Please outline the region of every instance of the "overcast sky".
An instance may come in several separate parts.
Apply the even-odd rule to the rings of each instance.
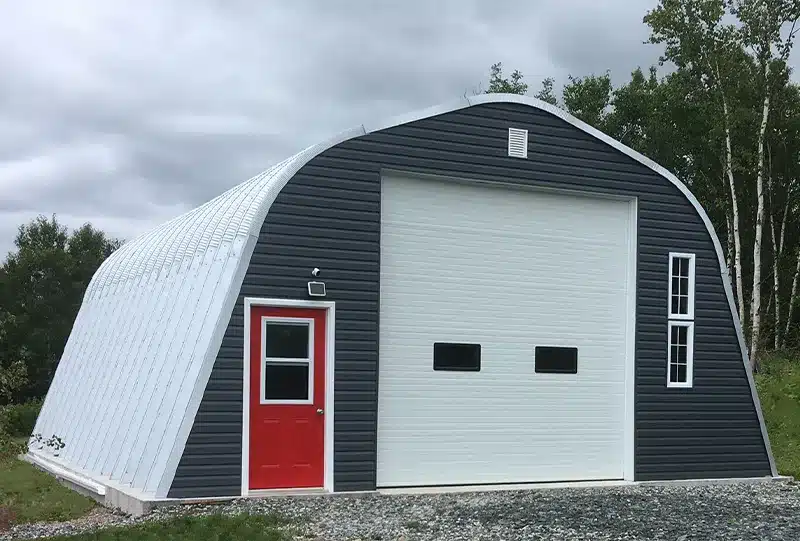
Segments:
[[[291,0],[266,2],[253,0],[30,0],[26,2],[0,0],[0,260],[12,248],[17,226],[40,214],[55,215],[71,229],[87,221],[115,236],[129,238],[198,205],[304,147],[368,120],[402,113],[451,100],[486,83],[490,64],[501,60],[508,71],[518,68],[533,87],[549,75],[562,82],[568,76],[611,71],[616,83],[624,80],[633,68],[657,62],[659,50],[643,43],[648,34],[641,18],[656,0],[435,0]]]

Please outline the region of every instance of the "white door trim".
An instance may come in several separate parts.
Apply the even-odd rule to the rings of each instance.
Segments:
[[[629,234],[629,253],[627,284],[626,352],[625,369],[625,413],[623,467],[623,480],[634,482],[635,474],[635,379],[636,375],[635,364],[636,329],[637,281],[638,271],[637,267],[638,257],[638,198],[633,198],[630,203]]]
[[[244,302],[243,376],[242,440],[241,487],[241,495],[246,496],[268,492],[261,490],[249,490],[249,439],[250,395],[250,346],[251,308],[257,306],[281,308],[305,308],[326,310],[326,371],[324,438],[324,484],[322,488],[326,492],[333,492],[333,455],[334,397],[335,329],[335,302],[287,299],[280,299],[245,297]],[[296,491],[308,491],[308,488],[301,488]],[[284,488],[276,492],[288,492]]]

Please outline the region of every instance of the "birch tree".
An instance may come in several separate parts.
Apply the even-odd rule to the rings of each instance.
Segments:
[[[772,128],[768,134],[766,171],[768,196],[768,214],[772,243],[772,267],[773,281],[772,296],[778,300],[773,305],[773,348],[780,349],[786,347],[793,319],[794,304],[793,299],[797,295],[798,265],[800,261],[793,258],[800,234],[800,184],[797,179],[800,175],[800,87],[788,82],[788,72],[777,82],[772,105]]]
[[[752,55],[762,95],[761,104],[761,116],[757,137],[756,193],[757,201],[753,250],[753,278],[751,294],[750,319],[751,324],[750,351],[751,363],[756,363],[759,351],[762,316],[761,311],[761,297],[762,245],[765,208],[765,189],[764,185],[766,133],[769,121],[771,100],[778,71],[782,71],[792,47],[796,31],[797,20],[800,16],[800,2],[796,0],[731,0],[731,12],[738,17],[741,25],[737,33],[743,47]],[[779,305],[779,299],[776,295],[774,304]],[[789,31],[784,34],[786,25]]]
[[[784,336],[785,338],[789,336],[791,329],[791,324],[793,320],[793,313],[798,293],[798,282],[800,282],[800,249],[797,249],[796,258],[796,265],[792,282],[786,324],[784,331]]]
[[[791,273],[794,267],[794,261],[790,267],[786,258],[787,249],[790,253],[789,243],[797,238],[792,238],[790,228],[798,221],[798,188],[797,184],[800,141],[800,96],[797,85],[788,84],[788,76],[778,82],[771,106],[771,128],[768,132],[765,172],[767,183],[767,217],[771,239],[772,273],[772,290],[770,295],[773,321],[773,349],[782,349],[785,344],[785,336],[789,333],[785,326],[791,325],[791,314],[787,313],[786,322],[784,317],[785,301],[791,302],[791,297],[787,294],[785,283],[791,283]]]

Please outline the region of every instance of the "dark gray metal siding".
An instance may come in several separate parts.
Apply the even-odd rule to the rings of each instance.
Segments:
[[[243,309],[243,296],[303,298],[311,268],[320,267],[329,289],[329,299],[337,302],[334,474],[335,490],[367,490],[375,488],[379,287],[380,170],[384,168],[634,196],[639,199],[636,358],[635,472],[637,480],[755,476],[771,474],[713,244],[696,210],[673,184],[646,167],[551,114],[520,104],[484,104],[372,133],[334,146],[304,166],[282,191],[267,216],[207,388],[169,495],[173,497],[238,494],[240,489]],[[696,252],[695,372],[693,389],[666,389],[667,275],[669,251]],[[507,130],[510,126],[529,129],[529,159],[507,158]]]

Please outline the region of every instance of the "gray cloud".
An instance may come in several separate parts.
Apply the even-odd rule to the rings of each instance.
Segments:
[[[16,227],[39,214],[55,214],[71,228],[89,221],[114,235],[129,238],[203,202],[309,144],[370,119],[399,114],[452,99],[486,81],[489,66],[497,61],[521,70],[533,88],[547,75],[563,82],[568,74],[581,75],[611,69],[617,82],[638,65],[648,65],[656,60],[658,51],[641,43],[647,37],[641,18],[654,1],[602,3],[593,0],[465,1],[335,1],[296,0],[284,3],[210,0],[143,0],[134,4],[117,0],[42,0],[30,3],[0,2],[0,247],[0,256],[11,249]]]
[[[643,22],[643,16],[656,2],[641,2],[635,7],[619,3],[612,7],[603,2],[588,0],[574,0],[571,10],[552,10],[546,28],[549,55],[554,64],[574,76],[581,76],[593,73],[600,74],[609,69],[616,84],[622,84],[638,66],[646,70],[650,65],[657,64],[660,51],[656,46],[643,44],[649,37],[649,30]]]

